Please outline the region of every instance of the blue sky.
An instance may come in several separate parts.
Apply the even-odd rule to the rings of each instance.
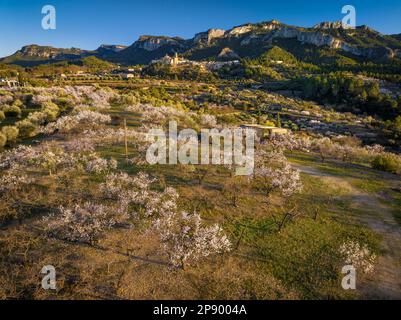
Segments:
[[[311,26],[322,21],[334,21],[342,19],[341,7],[348,4],[354,5],[357,12],[357,25],[366,24],[385,34],[401,33],[401,0],[348,0],[344,1],[328,0],[223,0],[117,0],[113,1],[107,0],[0,0],[0,57],[11,54],[25,45],[30,44],[49,45],[57,47],[77,47],[85,49],[96,49],[101,43],[131,45],[141,34],[176,36],[191,38],[195,33],[212,28],[220,28],[227,29],[239,24],[277,19],[288,24]],[[48,4],[55,5],[57,12],[57,29],[45,31],[41,27],[41,8]]]

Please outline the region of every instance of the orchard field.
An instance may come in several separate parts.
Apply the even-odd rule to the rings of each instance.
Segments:
[[[29,87],[0,90],[0,299],[318,299],[401,298],[401,292],[401,205],[400,156],[378,144],[366,144],[350,134],[323,135],[320,131],[300,127],[288,114],[311,119],[319,118],[345,132],[359,123],[359,130],[364,130],[372,120],[366,117],[348,116],[312,103],[258,90],[249,90],[223,85],[169,81],[153,81],[136,87],[64,84],[50,87]],[[235,176],[235,166],[213,165],[150,165],[144,157],[151,142],[148,132],[153,128],[167,129],[169,121],[176,121],[180,129],[235,128],[250,122],[287,127],[289,135],[275,136],[256,144],[254,173],[250,176]],[[40,269],[51,264],[57,269],[57,291],[42,290]],[[357,290],[343,290],[341,269],[351,263],[357,270]],[[285,110],[265,109],[261,105],[280,106]]]

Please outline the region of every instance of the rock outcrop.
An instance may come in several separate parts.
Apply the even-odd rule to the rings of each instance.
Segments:
[[[98,51],[103,50],[113,52],[118,52],[127,48],[127,46],[121,45],[109,45],[103,44],[96,50]]]
[[[213,39],[218,38],[220,38],[224,36],[226,31],[221,29],[210,29],[206,32],[197,33],[193,39],[194,44],[203,44],[210,45]]]
[[[65,49],[56,48],[49,46],[29,45],[21,48],[22,49],[18,51],[14,54],[23,57],[34,57],[44,59],[60,59],[68,55],[79,56],[85,53],[87,51],[75,48]]]
[[[231,49],[226,47],[227,48],[222,49],[218,56],[218,60],[223,61],[229,61],[236,60],[240,59],[240,56]]]
[[[343,29],[343,27],[342,22],[322,22],[318,24],[317,24],[312,28],[316,29],[321,30],[334,29]]]
[[[149,51],[153,51],[158,49],[163,46],[169,45],[170,46],[182,46],[185,41],[184,39],[176,37],[174,38],[167,37],[161,36],[141,36],[133,45],[134,47],[142,49]]]
[[[377,61],[382,61],[394,58],[400,58],[401,46],[401,35],[384,36],[366,26],[360,26],[351,30],[344,30],[341,22],[322,22],[311,28],[299,27],[283,24],[276,20],[252,24],[246,24],[238,26],[226,31],[221,29],[210,29],[205,32],[198,33],[191,39],[187,40],[177,37],[155,36],[142,36],[129,47],[114,45],[103,45],[94,51],[89,51],[72,48],[68,49],[60,49],[33,45],[24,47],[11,56],[0,60],[7,63],[19,62],[25,59],[39,62],[43,61],[75,59],[89,55],[94,55],[103,59],[123,64],[148,63],[154,59],[158,59],[167,54],[171,55],[177,52],[196,60],[211,58],[235,60],[240,57],[256,56],[282,39],[295,39],[301,45],[305,44],[320,47],[326,47],[336,50],[344,51],[353,55]]]
[[[246,33],[251,32],[253,28],[253,25],[249,24],[246,25],[235,27],[232,29],[228,31],[228,36],[239,36]]]

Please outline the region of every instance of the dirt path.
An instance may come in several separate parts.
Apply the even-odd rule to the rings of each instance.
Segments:
[[[307,174],[321,178],[345,189],[349,195],[351,202],[351,207],[358,209],[364,214],[357,218],[364,224],[382,236],[382,247],[383,253],[378,258],[373,276],[365,283],[361,289],[362,297],[372,299],[401,299],[401,227],[395,220],[389,207],[380,202],[380,195],[366,193],[359,190],[354,187],[344,178],[328,174],[320,171],[312,167],[293,164],[294,167]]]
[[[373,230],[378,233],[383,237],[382,246],[383,254],[379,256],[375,273],[374,278],[367,282],[364,292],[367,298],[401,299],[401,236],[400,227],[394,218],[389,208],[381,203],[377,197],[367,194],[353,195],[353,205],[357,208],[370,208],[362,218],[361,221],[369,226]]]

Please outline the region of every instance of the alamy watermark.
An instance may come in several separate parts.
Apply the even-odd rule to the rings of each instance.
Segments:
[[[42,19],[41,25],[44,30],[56,30],[56,10],[55,6],[49,4],[44,6],[43,6],[41,11],[42,15],[46,15]],[[346,5],[342,7],[341,13],[345,15],[342,20],[342,25],[344,29],[356,29],[356,8],[352,5]]]
[[[54,266],[50,265],[47,265],[42,268],[41,273],[46,275],[42,278],[41,286],[42,285],[43,290],[56,290],[56,271]]]
[[[167,134],[161,129],[151,129],[148,135],[156,140],[149,147],[146,154],[146,159],[149,164],[191,164],[196,165],[200,164],[205,165],[211,164],[220,165],[235,166],[235,175],[252,175],[254,167],[255,131],[251,129],[236,128],[234,129],[202,129],[199,135],[194,129],[184,129],[178,132],[176,121],[169,121],[169,129]]]
[[[55,30],[56,28],[56,8],[52,5],[46,5],[42,7],[42,14],[45,15],[42,19],[41,25],[44,30]]]
[[[342,20],[342,25],[344,29],[355,29],[356,27],[356,10],[354,6],[350,5],[344,5],[342,9],[342,14],[346,14],[345,15]]]
[[[342,278],[341,286],[342,285],[343,290],[350,290],[348,289],[355,290],[356,288],[356,269],[354,266],[350,265],[345,265],[342,269],[341,273],[346,275]]]

